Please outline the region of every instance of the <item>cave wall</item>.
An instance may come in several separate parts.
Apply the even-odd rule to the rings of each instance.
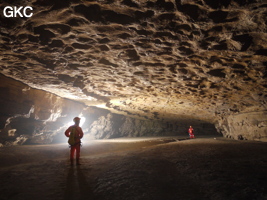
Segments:
[[[154,135],[154,136],[163,134],[164,135],[168,135],[168,129],[164,129],[167,123],[161,123],[157,121],[147,120],[142,120],[129,117],[117,114],[112,113],[109,111],[93,107],[89,107],[83,112],[83,116],[85,116],[88,120],[83,126],[84,131],[91,137],[89,138],[98,139],[105,139],[123,137],[132,137],[149,136]]]
[[[254,140],[267,141],[267,112],[265,111],[259,111],[257,112],[250,112],[234,114],[226,117],[220,118],[222,119],[218,121],[217,127],[216,125],[218,131],[222,133],[224,137],[237,139],[242,140]]]
[[[107,110],[94,107],[87,107],[80,103],[62,98],[50,93],[32,88],[23,83],[7,77],[0,75],[2,80],[0,88],[1,93],[0,104],[0,143],[7,144],[14,144],[33,143],[41,144],[55,142],[63,142],[65,138],[63,134],[67,127],[67,123],[71,122],[73,117],[81,115],[86,118],[86,122],[83,126],[84,131],[87,136],[92,139],[103,139],[121,137],[157,136],[180,135],[186,135],[188,126],[193,125],[197,134],[214,134],[221,133],[224,137],[236,139],[242,139],[266,141],[267,135],[267,112],[263,111],[239,113],[221,117],[217,122],[216,127],[217,131],[215,130],[214,125],[206,122],[190,120],[177,119],[177,121],[164,122],[154,120],[142,120],[117,114],[114,114]]]
[[[30,140],[33,143],[48,143],[52,141],[57,129],[66,123],[72,120],[73,116],[79,115],[85,106],[76,102],[59,97],[56,95],[32,88],[23,83],[7,77],[0,75],[1,80],[0,91],[1,92],[0,99],[0,143],[20,144]]]
[[[85,135],[85,139],[105,139],[121,137],[161,136],[180,135],[187,136],[187,129],[189,125],[193,125],[197,134],[212,134],[216,133],[214,125],[198,120],[191,120],[177,119],[177,121],[144,120],[113,113],[108,110],[103,109],[92,106],[86,106],[78,102],[72,101],[44,91],[32,88],[21,82],[5,76],[0,75],[2,81],[0,87],[1,94],[0,95],[0,145],[6,145],[29,144],[42,144],[63,142],[67,141],[64,135],[64,132],[68,126],[69,122],[72,122],[73,117],[78,116],[82,116],[86,118],[83,128]]]
[[[207,123],[202,121],[195,121],[193,120],[182,123],[183,119],[177,119],[177,121],[167,122],[158,121],[152,120],[142,120],[115,114],[108,113],[106,116],[102,116],[96,121],[91,125],[90,134],[96,138],[101,139],[119,137],[140,137],[147,136],[145,137],[152,136],[182,136],[187,137],[187,130],[191,124],[193,126],[196,136],[201,135],[214,135],[218,134],[219,135],[215,128],[214,124]]]
[[[0,5],[0,10],[9,5],[34,6],[34,15],[30,18],[5,18],[0,11],[1,34],[0,41],[0,69],[2,74],[24,82],[11,82],[1,76],[0,89],[0,121],[1,137],[16,139],[17,143],[22,143],[26,140],[35,143],[48,143],[52,141],[60,141],[65,124],[78,114],[86,115],[86,132],[94,138],[108,138],[126,136],[143,136],[149,134],[165,135],[170,134],[185,134],[188,126],[193,125],[197,133],[203,134],[216,132],[213,124],[217,121],[217,130],[226,137],[264,140],[266,129],[263,119],[266,111],[267,91],[266,73],[267,59],[267,27],[266,2],[261,0],[217,0],[180,0],[120,1],[108,0],[94,1],[26,0],[3,0]],[[106,111],[89,106],[96,105],[101,101]]]

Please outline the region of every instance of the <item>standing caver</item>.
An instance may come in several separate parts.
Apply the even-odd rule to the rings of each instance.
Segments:
[[[76,151],[76,164],[79,165],[81,165],[80,164],[79,160],[80,156],[81,138],[84,136],[83,132],[80,126],[79,127],[80,122],[80,118],[79,117],[75,117],[73,120],[75,124],[69,127],[65,132],[66,137],[70,138],[69,139],[68,142],[70,146],[70,161],[71,165],[73,165],[74,159],[74,154]]]

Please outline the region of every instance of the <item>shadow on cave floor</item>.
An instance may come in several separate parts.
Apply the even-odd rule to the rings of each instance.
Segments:
[[[0,180],[4,183],[0,188],[0,199],[41,199],[70,200],[74,199],[113,200],[128,200],[142,199],[146,200],[203,199],[216,199],[220,200],[227,199],[267,199],[266,185],[267,175],[267,147],[265,143],[250,141],[238,141],[216,136],[200,136],[195,139],[180,137],[166,137],[144,138],[126,138],[103,140],[85,141],[81,151],[81,166],[70,166],[68,161],[69,151],[67,144],[49,145],[30,145],[0,148],[0,157],[1,161],[0,172]]]

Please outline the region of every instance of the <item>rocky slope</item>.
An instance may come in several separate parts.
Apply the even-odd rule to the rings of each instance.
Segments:
[[[267,35],[266,29],[267,13],[267,2],[263,0],[216,0],[177,0],[173,1],[159,0],[144,1],[124,0],[117,1],[111,0],[98,1],[72,0],[41,0],[25,1],[12,0],[2,1],[0,8],[10,5],[33,7],[33,16],[29,18],[5,18],[2,12],[0,20],[1,26],[0,32],[1,70],[2,74],[20,81],[33,88],[55,94],[57,96],[82,103],[90,109],[100,108],[119,116],[126,116],[130,119],[145,121],[141,127],[158,127],[150,124],[156,124],[163,129],[175,126],[183,127],[183,132],[189,124],[195,124],[203,129],[211,124],[216,124],[217,130],[227,137],[265,140],[267,136],[266,97]],[[100,123],[111,118],[104,114],[104,119],[96,119]],[[95,128],[95,134],[102,135],[98,132],[99,128]],[[1,89],[7,87],[1,84]]]

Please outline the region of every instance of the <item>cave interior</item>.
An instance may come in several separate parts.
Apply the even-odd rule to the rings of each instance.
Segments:
[[[34,14],[30,17],[5,17],[2,12],[0,16],[1,29],[0,102],[0,145],[61,143],[65,140],[63,132],[76,115],[85,118],[83,128],[87,137],[93,139],[106,139],[126,137],[172,136],[187,136],[187,130],[190,125],[194,127],[195,135],[216,135],[234,139],[267,141],[266,89],[267,43],[267,21],[266,2],[259,0],[215,0],[154,0],[146,1],[124,0],[117,1],[113,0],[94,1],[84,0],[31,0],[4,0],[0,5],[1,11],[7,6],[31,6]]]

